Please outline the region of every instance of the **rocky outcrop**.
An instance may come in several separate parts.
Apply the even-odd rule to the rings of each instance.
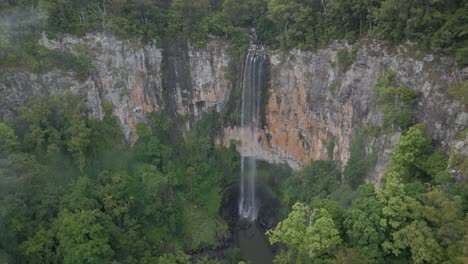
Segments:
[[[414,110],[418,122],[425,122],[429,124],[429,133],[444,149],[449,150],[454,143],[456,134],[466,128],[468,123],[468,114],[465,110],[463,103],[447,98],[447,89],[458,85],[468,77],[465,71],[456,71],[452,59],[429,55],[420,60],[409,57],[405,49],[391,50],[376,43],[368,43],[358,49],[352,64],[347,71],[338,61],[337,52],[343,49],[352,49],[348,46],[337,44],[329,48],[311,52],[292,51],[286,53],[270,51],[271,71],[271,86],[268,92],[269,96],[266,107],[266,123],[264,129],[259,134],[258,140],[263,147],[257,154],[265,159],[273,161],[284,160],[295,168],[305,164],[312,160],[333,158],[345,164],[349,157],[349,148],[352,142],[354,130],[372,124],[379,125],[382,121],[382,115],[374,103],[372,88],[378,81],[380,72],[390,69],[395,71],[397,85],[416,89],[418,96]],[[368,150],[378,152],[378,158],[375,171],[371,180],[378,185],[394,145],[398,141],[400,133],[396,131],[373,138],[368,142]],[[225,132],[225,145],[231,138],[238,138],[240,128],[227,128]]]
[[[113,112],[118,118],[126,139],[130,142],[136,141],[136,124],[144,120],[146,113],[167,109],[172,109],[180,114],[191,114],[197,117],[203,111],[213,108],[221,109],[226,102],[231,89],[224,75],[224,71],[229,62],[226,43],[218,40],[211,40],[206,47],[202,48],[187,45],[175,48],[169,55],[166,50],[134,40],[123,41],[104,34],[90,34],[80,38],[67,36],[57,39],[41,38],[41,44],[48,48],[71,52],[79,56],[86,56],[90,58],[93,68],[91,76],[84,80],[79,80],[73,72],[65,72],[59,68],[44,74],[36,74],[18,69],[1,69],[0,74],[7,80],[0,83],[0,90],[2,106],[0,110],[0,118],[4,119],[11,115],[14,107],[24,104],[28,99],[37,94],[47,95],[51,93],[63,93],[69,91],[79,94],[87,102],[91,114],[98,118],[103,116],[102,102],[106,101],[111,103],[113,107]]]
[[[447,89],[458,85],[468,78],[468,69],[458,71],[450,58],[428,55],[420,59],[413,59],[405,48],[389,49],[377,43],[364,43],[358,48],[351,65],[344,67],[337,59],[340,50],[353,48],[344,44],[335,44],[326,49],[309,52],[294,50],[287,52],[269,51],[270,85],[266,94],[263,128],[257,130],[259,146],[253,155],[271,162],[286,162],[296,170],[313,159],[338,159],[344,165],[349,157],[349,150],[356,128],[372,124],[381,124],[382,116],[374,102],[372,87],[378,81],[380,73],[388,69],[395,70],[397,85],[415,89],[418,95],[417,102],[413,109],[419,122],[429,123],[429,134],[447,151],[456,143],[456,134],[467,128],[468,114],[463,103],[447,97]],[[147,113],[165,109],[180,114],[189,114],[197,118],[201,112],[210,110],[223,111],[228,102],[241,87],[232,88],[224,73],[230,62],[227,42],[217,39],[209,41],[207,46],[202,48],[183,44],[171,45],[160,48],[134,40],[121,40],[102,34],[91,34],[81,38],[68,36],[57,39],[42,38],[41,43],[49,48],[90,56],[94,68],[90,77],[80,81],[74,73],[58,69],[42,74],[36,74],[19,69],[0,69],[1,80],[0,85],[0,120],[12,116],[12,109],[37,94],[61,93],[71,91],[81,95],[88,105],[90,113],[99,118],[103,116],[102,101],[110,102],[128,141],[136,141],[135,124],[144,120]],[[381,174],[400,133],[396,131],[371,138],[367,143],[369,151],[378,150],[379,156],[372,181],[378,185]],[[235,127],[224,127],[218,140],[219,144],[229,145],[230,140],[239,140],[243,128]],[[244,151],[241,144],[238,151]]]

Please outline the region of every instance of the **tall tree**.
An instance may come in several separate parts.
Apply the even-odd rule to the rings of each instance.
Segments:
[[[310,8],[294,0],[272,0],[268,2],[268,18],[274,22],[278,28],[282,28],[283,33],[280,38],[280,42],[282,43],[282,47],[287,48],[293,47],[302,41],[302,42],[306,41],[306,37],[310,35],[306,33],[306,28],[310,28],[311,24],[310,25],[311,12]]]
[[[101,212],[96,210],[84,210],[74,213],[64,210],[60,214],[57,220],[57,237],[59,244],[57,251],[63,259],[63,263],[87,263],[109,262],[114,254],[111,244],[112,239],[111,234],[113,228],[109,218]]]
[[[297,254],[299,260],[311,259],[320,262],[319,258],[329,258],[331,254],[342,241],[336,228],[333,220],[327,210],[322,208],[318,209],[312,209],[307,206],[297,202],[293,207],[292,211],[285,220],[279,223],[275,229],[267,231],[268,236],[271,244],[280,242],[285,244],[288,248],[288,252],[289,258]]]
[[[236,26],[244,25],[244,24],[249,18],[249,7],[247,3],[247,1],[229,0],[224,0],[223,5],[223,13],[226,18],[231,25]]]
[[[5,152],[9,152],[15,149],[18,145],[18,141],[13,129],[6,124],[4,123],[0,123],[0,153]]]
[[[381,245],[384,241],[386,236],[385,229],[380,225],[384,218],[382,212],[382,205],[379,201],[373,185],[369,184],[364,184],[358,190],[358,195],[353,202],[351,207],[347,212],[344,225],[349,242],[362,254],[379,262],[383,260],[383,257]]]
[[[202,18],[208,14],[211,8],[209,0],[172,0],[171,5],[171,9],[177,22],[179,23],[183,32],[190,34],[194,33],[194,29],[196,29]]]

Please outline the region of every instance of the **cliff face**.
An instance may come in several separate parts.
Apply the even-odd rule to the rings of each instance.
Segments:
[[[314,52],[293,51],[286,53],[274,51],[270,52],[271,70],[271,85],[268,92],[269,96],[266,107],[266,124],[263,130],[258,131],[258,141],[262,147],[256,151],[256,155],[272,162],[285,161],[293,168],[298,168],[312,160],[332,158],[341,161],[343,166],[349,158],[349,149],[355,132],[359,128],[382,124],[382,115],[375,103],[372,87],[378,82],[380,73],[390,69],[396,72],[395,82],[400,86],[412,88],[417,92],[417,101],[413,109],[419,122],[429,123],[428,132],[444,149],[448,150],[455,145],[463,147],[466,156],[468,140],[457,141],[456,134],[467,128],[468,114],[463,103],[450,99],[447,95],[448,88],[458,86],[468,78],[467,69],[460,71],[456,70],[451,59],[443,57],[427,56],[420,60],[413,59],[407,55],[408,51],[403,49],[393,50],[387,49],[378,44],[372,43],[357,49],[354,60],[347,70],[338,61],[337,52],[344,49],[352,50],[349,46],[337,45]],[[366,145],[369,152],[373,151],[377,156],[376,166],[370,181],[378,185],[393,148],[401,133],[397,131],[370,137]],[[225,128],[224,144],[227,145],[230,140],[240,138],[241,129],[236,127]]]
[[[419,61],[408,57],[405,50],[388,50],[377,44],[369,44],[358,49],[354,61],[347,71],[338,63],[337,54],[339,50],[352,48],[340,45],[312,52],[291,51],[287,53],[271,52],[271,86],[266,111],[266,126],[259,136],[259,140],[266,150],[259,151],[259,155],[266,153],[265,159],[271,159],[267,153],[275,153],[294,166],[305,164],[311,160],[332,158],[345,164],[349,157],[349,149],[355,130],[373,124],[382,124],[382,115],[376,107],[371,89],[378,81],[380,73],[388,69],[393,69],[396,74],[396,81],[399,86],[408,87],[416,90],[418,96],[414,111],[419,122],[429,123],[428,133],[447,151],[457,142],[456,134],[467,128],[468,114],[462,103],[447,97],[447,89],[458,85],[468,77],[467,71],[457,71],[449,58],[427,56]],[[383,171],[388,160],[394,145],[399,140],[399,131],[374,137],[367,143],[367,149],[377,151],[378,157],[375,171],[371,180],[378,185]],[[227,129],[227,138],[236,137],[237,129]],[[465,151],[468,144],[464,140]]]
[[[230,91],[229,85],[224,76],[224,69],[229,62],[225,43],[214,40],[202,49],[191,46],[176,47],[169,51],[157,48],[153,45],[143,45],[137,41],[122,41],[112,37],[100,34],[93,34],[80,38],[67,36],[59,39],[52,39],[42,38],[41,42],[46,48],[72,52],[80,56],[85,56],[91,59],[93,68],[91,76],[84,80],[80,80],[72,72],[68,72],[58,69],[42,74],[36,74],[18,69],[0,69],[0,75],[7,80],[0,83],[0,92],[1,96],[0,119],[8,118],[16,106],[23,104],[30,98],[38,94],[45,95],[70,91],[77,93],[87,102],[90,112],[96,117],[101,118],[103,114],[102,102],[106,101],[111,103],[113,107],[113,112],[118,118],[126,139],[130,142],[136,141],[136,124],[144,120],[145,114],[167,108],[181,114],[192,114],[197,117],[201,112],[213,107],[221,109],[225,103]]]
[[[451,60],[445,57],[427,56],[419,60],[409,57],[404,49],[388,49],[374,43],[370,43],[359,48],[351,65],[347,69],[336,60],[338,51],[352,47],[337,44],[328,48],[312,52],[303,52],[295,50],[288,52],[270,51],[270,81],[265,108],[264,127],[257,132],[260,146],[254,155],[271,162],[287,162],[291,167],[296,169],[312,160],[333,158],[345,164],[349,156],[349,150],[356,128],[372,124],[382,124],[382,115],[374,104],[372,86],[378,81],[379,73],[390,68],[395,71],[397,85],[416,89],[418,96],[414,111],[419,122],[428,122],[430,135],[447,151],[455,144],[461,153],[468,152],[468,140],[457,142],[455,134],[467,128],[468,116],[465,106],[461,102],[450,99],[447,95],[447,89],[459,85],[468,78],[468,69],[457,71]],[[52,40],[44,37],[40,42],[46,47],[90,56],[94,68],[90,77],[81,81],[71,72],[56,69],[44,74],[35,74],[19,69],[0,69],[0,75],[5,81],[0,82],[0,120],[12,116],[12,109],[38,94],[62,93],[68,91],[78,93],[87,103],[92,114],[99,118],[103,116],[102,101],[110,102],[128,141],[136,140],[135,125],[144,119],[146,113],[166,109],[174,113],[189,114],[198,117],[201,112],[209,110],[223,111],[228,102],[239,87],[232,88],[225,75],[230,59],[227,49],[227,43],[221,40],[211,40],[205,48],[181,45],[157,48],[153,45],[143,45],[137,41],[123,41],[100,34],[92,34],[82,38],[68,37]],[[379,149],[379,154],[373,179],[377,186],[399,132],[376,136],[367,143],[368,150]],[[228,145],[231,139],[239,139],[241,131],[239,127],[225,127],[217,143]],[[242,154],[242,145],[239,150]]]

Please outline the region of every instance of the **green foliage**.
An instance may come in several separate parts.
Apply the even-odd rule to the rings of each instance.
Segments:
[[[445,170],[446,159],[442,153],[431,154],[433,151],[430,138],[425,135],[425,124],[420,124],[412,127],[402,136],[396,146],[390,162],[387,166],[388,167],[387,174],[392,175],[401,179],[409,180],[415,177],[422,179],[436,175],[438,171]]]
[[[356,195],[355,191],[345,184],[341,184],[335,191],[330,194],[329,199],[335,201],[342,206],[346,208],[350,206]]]
[[[334,81],[328,85],[327,89],[333,94],[335,94],[335,90],[337,86],[337,85],[336,81]]]
[[[206,28],[207,33],[215,36],[222,36],[226,33],[225,22],[226,18],[224,14],[220,12],[216,13],[214,13],[207,16],[203,19],[202,24],[202,28]]]
[[[205,116],[188,131],[177,129],[185,126],[186,118],[170,118],[164,112],[148,117],[148,124],[138,124],[139,139],[132,148],[126,145],[109,104],[103,104],[105,115],[102,121],[86,115],[87,110],[79,98],[69,94],[45,98],[36,98],[19,108],[17,118],[11,122],[11,127],[1,122],[0,181],[0,247],[5,251],[5,260],[12,256],[20,262],[37,263],[108,263],[112,262],[135,263],[188,263],[189,257],[182,250],[194,251],[217,247],[227,239],[229,230],[226,223],[219,216],[223,187],[231,184],[237,179],[240,158],[234,148],[226,149],[212,146],[211,139],[214,123],[210,116]]]
[[[431,42],[431,46],[433,47],[450,49],[454,55],[458,68],[465,68],[468,64],[468,60],[467,35],[466,25],[468,21],[468,10],[465,2],[464,6],[459,7],[455,12],[446,15],[445,23],[432,37]]]
[[[440,187],[435,187],[424,194],[422,199],[424,206],[422,209],[422,214],[429,226],[435,226],[440,227],[433,233],[435,239],[439,242],[441,246],[447,248],[444,258],[449,260],[454,263],[461,263],[460,258],[463,254],[463,244],[466,243],[466,238],[463,230],[466,230],[467,225],[466,220],[466,208],[463,210],[462,197],[458,195],[449,198],[444,192],[446,191]]]
[[[27,105],[18,108],[19,115],[15,121],[14,125],[24,150],[29,150],[34,149],[38,155],[48,153],[66,153],[70,155],[78,165],[79,169],[83,170],[86,163],[87,163],[86,154],[89,150],[91,141],[91,129],[87,118],[82,118],[85,108],[85,106],[76,95],[67,94],[62,97],[53,96],[49,98],[36,98],[31,100]]]
[[[96,188],[91,180],[87,177],[80,177],[74,181],[68,193],[64,195],[61,202],[61,206],[71,211],[87,210],[91,210],[95,209],[99,207],[98,202],[95,196]]]
[[[411,229],[413,224],[420,219],[420,211],[421,205],[415,198],[408,195],[405,190],[405,185],[396,177],[392,175],[387,175],[385,187],[379,197],[379,201],[383,204],[382,213],[384,217],[380,224],[384,228],[391,234],[382,244],[384,251],[399,256],[403,251],[411,250],[413,253],[412,258],[416,261],[419,257],[413,252],[419,252],[429,250],[439,250],[437,243],[429,242],[429,244],[412,244],[402,239],[402,236]],[[431,234],[422,229],[416,234],[414,239],[428,239],[428,241],[433,239]],[[430,256],[432,257],[437,258],[438,256]],[[439,253],[435,252],[436,255]]]
[[[0,153],[3,152],[8,152],[14,150],[18,145],[17,137],[16,136],[12,128],[10,128],[7,124],[3,123],[0,123]]]
[[[111,247],[110,234],[113,228],[108,216],[98,210],[86,211],[85,210],[74,213],[69,212],[65,210],[59,214],[57,221],[57,239],[59,245],[57,249],[58,254],[62,256],[64,263],[85,262],[109,262],[114,254],[115,254]]]
[[[281,33],[277,38],[277,40],[282,48],[290,48],[298,46],[302,49],[313,48],[315,44],[313,33],[309,31],[310,27],[306,26],[310,23],[311,13],[311,9],[303,4],[293,0],[288,1],[272,0],[268,2],[268,8],[267,17],[274,23]]]
[[[201,0],[193,1],[171,0],[126,0],[98,1],[82,0],[78,1],[66,0],[62,1],[45,0],[41,1],[7,1],[3,4],[0,13],[6,22],[0,25],[0,66],[27,68],[36,72],[42,72],[55,67],[59,67],[75,71],[79,79],[86,79],[94,69],[89,60],[82,56],[75,56],[69,53],[49,50],[37,43],[43,31],[51,35],[71,34],[82,36],[87,33],[99,31],[108,32],[122,38],[137,37],[148,43],[159,45],[176,41],[190,41],[199,46],[205,46],[210,35],[227,37],[231,40],[231,44],[240,48],[248,38],[244,32],[244,28],[255,28],[260,41],[273,47],[285,49],[296,48],[308,50],[326,46],[336,40],[347,39],[351,44],[358,38],[371,37],[396,43],[401,43],[407,40],[415,42],[418,49],[444,52],[454,56],[460,69],[467,65],[467,32],[465,28],[468,20],[466,4],[462,1],[450,1],[446,5],[439,1],[424,2],[420,0],[405,1],[401,0],[368,1],[360,0],[350,2],[314,0],[307,1],[289,0],[247,0],[237,1],[231,0],[215,1]],[[354,59],[355,52],[340,51],[339,60],[345,72]]]
[[[179,29],[178,31],[189,36],[192,41],[199,46],[204,46],[206,43],[206,32],[201,23],[203,18],[208,15],[210,8],[210,2],[207,0],[190,1],[178,0],[172,0],[170,8],[170,14],[173,20],[171,22],[175,24],[169,27],[174,27]]]
[[[465,176],[468,172],[468,156],[461,153],[452,153],[449,160],[449,167],[455,169],[459,170],[460,172],[465,174]]]
[[[441,252],[442,250],[433,237],[430,229],[424,221],[415,221],[392,234],[393,240],[396,242],[392,245],[384,244],[384,248],[392,250],[395,255],[398,255],[400,251],[405,248],[410,248],[412,258],[415,263],[439,263],[442,259]]]
[[[109,103],[104,105],[105,117],[100,121],[88,115],[84,105],[77,96],[66,95],[34,99],[18,109],[16,120],[0,125],[0,262],[39,263],[189,263],[189,257],[184,251],[218,247],[227,238],[228,227],[218,215],[223,188],[237,179],[240,158],[233,148],[227,149],[212,146],[215,117],[205,116],[187,132],[184,128],[188,118],[173,119],[163,112],[149,117],[147,123],[138,125],[139,140],[131,147],[126,145]],[[274,48],[316,49],[339,39],[355,40],[367,36],[398,43],[410,40],[420,49],[452,53],[460,69],[467,65],[467,7],[463,1],[386,0],[382,1],[302,1],[294,0],[192,1],[128,0],[96,1],[45,1],[0,1],[0,15],[5,23],[0,23],[0,67],[20,67],[39,73],[58,67],[73,71],[79,79],[86,79],[94,70],[91,51],[85,47],[77,48],[77,55],[48,49],[38,44],[42,32],[51,35],[68,33],[80,36],[95,31],[109,32],[122,38],[137,37],[146,42],[158,45],[164,41],[190,41],[199,46],[205,45],[209,34],[229,38],[233,61],[226,73],[234,86],[242,56],[250,41],[243,28],[255,27],[258,39]],[[467,221],[466,184],[454,182],[446,170],[447,165],[466,174],[467,157],[459,153],[452,153],[449,162],[442,152],[435,152],[422,126],[414,126],[413,105],[417,94],[411,89],[395,86],[393,73],[387,72],[375,87],[376,101],[382,108],[384,129],[394,125],[405,131],[391,158],[381,191],[369,185],[359,187],[368,171],[371,157],[366,156],[363,141],[356,138],[351,147],[351,157],[343,172],[344,184],[340,183],[340,169],[335,161],[316,161],[287,179],[278,192],[287,206],[295,204],[290,215],[269,233],[270,241],[286,244],[287,249],[276,258],[289,263],[364,263],[368,262],[465,263]],[[344,49],[337,54],[340,67],[346,72],[354,61],[358,45],[350,51]],[[462,86],[448,89],[449,96],[466,101],[466,81]],[[233,108],[231,122],[238,119]]]
[[[337,229],[340,231],[340,236],[342,235],[340,230],[344,229],[342,225],[345,217],[345,210],[338,202],[328,199],[314,199],[309,204],[311,208],[321,208],[325,209],[329,213],[333,220]]]
[[[48,22],[48,8],[52,7],[49,3],[50,1],[8,1],[0,10],[0,15],[2,18],[2,23],[0,23],[0,67],[20,67],[38,73],[42,73],[57,67],[74,71],[79,79],[83,79],[88,76],[90,67],[89,61],[85,61],[74,55],[66,52],[51,50],[39,44],[39,39],[42,35],[41,33],[47,28]]]
[[[190,208],[188,217],[189,223],[187,223],[188,227],[188,231],[190,235],[191,240],[188,246],[191,251],[196,251],[205,248],[213,247],[217,245],[217,241],[222,241],[228,237],[228,228],[227,224],[217,217],[218,211],[212,212],[208,215],[203,209],[194,208]],[[219,207],[220,201],[220,197],[214,199],[210,202],[217,204]]]
[[[381,245],[385,239],[385,230],[380,224],[383,219],[382,206],[377,197],[377,193],[372,185],[367,184],[361,186],[358,191],[358,195],[347,212],[346,218],[344,222],[344,226],[346,231],[347,239],[357,251],[371,259],[375,260],[379,262],[383,260]]]
[[[226,27],[226,32],[230,40],[230,48],[233,52],[234,55],[239,54],[244,54],[244,52],[247,48],[249,44],[249,37],[245,34],[243,32],[240,28],[234,27]]]
[[[267,19],[273,22],[278,33],[277,43],[284,48],[296,47],[308,49],[319,47],[327,44],[336,39],[346,39],[351,42],[357,38],[368,34],[374,37],[396,43],[400,43],[408,39],[416,42],[422,48],[444,49],[464,47],[467,35],[464,26],[467,20],[466,9],[463,3],[452,1],[445,5],[438,1],[433,1],[429,3],[423,3],[417,0],[413,1],[392,0],[378,1],[355,1],[351,2],[335,1],[297,1],[293,0],[283,1],[276,1],[270,0],[267,7]],[[458,56],[462,61],[464,56]]]
[[[383,114],[383,123],[384,129],[395,125],[404,131],[414,124],[415,120],[414,114],[411,109],[416,99],[416,93],[413,89],[402,87],[395,87],[394,84],[395,73],[391,70],[383,72],[378,83],[373,88],[376,99],[376,101],[379,105]]]
[[[205,257],[201,259],[196,262],[196,264],[221,264],[224,263],[220,261],[215,259],[208,259],[208,257]]]
[[[434,178],[438,175],[438,173],[445,171],[448,165],[448,160],[444,152],[440,151],[437,151],[432,154],[424,161],[423,161],[421,165],[421,169],[431,177]]]
[[[344,49],[339,50],[337,53],[337,58],[338,64],[344,72],[346,72],[354,62],[355,58],[356,60],[357,49],[358,51],[358,46],[356,46],[352,48],[351,52],[349,52],[346,48]]]
[[[231,32],[250,27],[255,28],[259,39],[273,47],[287,49],[291,48],[310,49],[322,47],[336,40],[345,39],[352,43],[358,38],[369,36],[395,43],[401,43],[407,40],[415,42],[420,49],[427,50],[443,51],[454,55],[460,68],[466,65],[466,44],[468,35],[465,28],[468,18],[466,4],[462,1],[449,1],[446,5],[439,1],[431,1],[427,3],[420,0],[349,1],[295,0],[245,0],[237,1],[231,0],[215,1],[201,0],[193,1],[171,0],[126,0],[98,1],[82,0],[78,1],[66,0],[62,1],[45,0],[41,1],[4,1],[0,14],[8,21],[0,26],[0,57],[1,65],[29,67],[37,71],[44,70],[48,67],[62,66],[61,58],[65,59],[65,66],[70,67],[82,78],[86,77],[90,68],[81,58],[48,50],[36,43],[43,31],[55,35],[66,33],[82,36],[87,33],[99,31],[110,32],[122,38],[140,37],[145,41],[159,45],[165,41],[182,40],[189,40],[201,47],[206,45],[208,35],[229,36]],[[352,62],[352,54],[347,55],[343,54],[342,58],[346,65]]]
[[[246,22],[249,18],[249,8],[248,1],[225,0],[222,5],[223,13],[230,25],[237,26],[245,25]]]
[[[333,160],[334,156],[335,142],[335,140],[333,136],[332,136],[325,141],[322,141],[322,142],[325,147],[327,151],[328,157],[331,160]],[[302,136],[301,134],[300,137]]]
[[[33,263],[51,263],[56,262],[56,258],[53,253],[54,249],[56,245],[55,240],[55,235],[54,231],[50,230],[43,229],[39,229],[33,236],[21,244],[21,250],[26,257]]]
[[[468,81],[464,81],[461,85],[457,87],[453,87],[447,90],[448,96],[455,100],[460,100],[465,106],[465,108],[468,108]]]
[[[350,150],[350,157],[343,171],[343,175],[346,183],[353,189],[355,189],[364,182],[364,179],[366,179],[375,161],[375,156],[371,154],[367,154],[365,148],[365,144],[363,136],[358,132],[351,145]]]
[[[281,29],[278,28],[268,17],[264,16],[260,16],[260,17],[256,19],[254,25],[256,30],[257,36],[262,42],[263,43],[267,44],[273,48],[278,48],[279,44],[277,40],[278,35],[280,35]]]
[[[317,160],[312,163],[290,177],[287,178],[282,188],[282,200],[288,205],[292,205],[296,201],[309,202],[313,197],[322,198],[326,198],[337,189],[340,173],[337,167],[337,163],[334,161]]]
[[[328,259],[336,246],[342,242],[333,220],[327,210],[322,208],[316,209],[312,209],[307,206],[300,203],[296,203],[293,208],[287,219],[279,223],[276,228],[267,232],[269,237],[270,243],[274,244],[280,242],[284,244],[288,247],[288,259],[293,263],[295,258],[297,263],[306,258],[312,258],[317,259],[319,264],[321,258],[322,264],[324,259]]]
[[[448,243],[444,243],[435,234],[428,223],[434,223],[435,211],[433,202],[423,204],[414,197],[420,197],[419,193],[424,191],[424,189],[415,192],[409,188],[416,185],[412,182],[405,185],[404,181],[410,181],[414,182],[416,177],[423,175],[438,175],[446,169],[447,160],[441,152],[432,153],[431,140],[424,135],[424,126],[418,125],[413,127],[403,136],[397,144],[386,174],[386,183],[379,199],[384,206],[382,210],[385,220],[380,223],[392,235],[382,245],[385,250],[397,256],[403,252],[411,252],[411,257],[415,263],[440,262],[443,257],[443,244],[446,248]],[[461,209],[460,203],[440,202],[446,199],[436,188],[435,191],[429,191],[423,196],[430,197],[431,202],[438,198],[437,207],[452,206],[453,210],[448,217],[452,219],[463,219],[462,213],[455,217],[456,212]],[[450,243],[454,243],[455,249],[461,237],[453,237]],[[439,221],[439,230],[444,230]]]
[[[310,206],[299,203],[295,205],[287,218],[267,233],[272,243],[281,243],[286,246],[274,259],[279,263],[464,263],[464,250],[466,222],[467,212],[465,183],[454,183],[447,171],[447,156],[442,152],[433,150],[430,138],[425,135],[425,124],[419,124],[412,127],[402,135],[387,166],[381,189],[375,189],[372,184],[359,185],[363,182],[355,183],[358,188],[357,193],[347,194],[347,185],[338,186],[334,192],[326,195],[322,193],[308,190],[314,188],[313,184],[307,184],[300,177],[312,169],[306,167],[288,179],[282,189],[283,201],[287,203],[294,201],[306,201]],[[315,222],[319,210],[326,210],[341,243],[334,243],[320,255],[319,243],[315,243],[313,249],[307,247],[311,235],[307,231]],[[357,164],[366,156],[361,139],[357,137],[351,150],[352,154],[347,167],[358,168]],[[351,206],[336,197],[351,196]],[[321,185],[322,177],[317,177],[312,181]],[[344,177],[355,170],[345,169]],[[323,230],[329,230],[331,226],[323,226]],[[311,175],[328,175],[315,172]],[[338,200],[344,207],[338,206]],[[322,242],[330,240],[322,238]],[[302,186],[307,186],[305,191]]]
[[[457,49],[455,53],[455,60],[457,64],[458,68],[463,68],[468,66],[468,58],[467,60],[468,54],[468,48],[464,47]],[[467,104],[465,98],[465,105]],[[466,93],[465,94],[466,96]]]
[[[205,115],[187,131],[178,129],[186,125],[187,117],[169,118],[164,111],[150,116],[145,124],[138,124],[139,140],[131,147],[126,147],[109,103],[103,106],[106,116],[100,121],[86,115],[86,109],[78,97],[66,94],[47,98],[36,98],[18,109],[18,118],[9,124],[0,123],[1,144],[0,163],[0,245],[3,250],[2,260],[13,257],[21,262],[36,263],[52,262],[69,263],[79,262],[188,263],[190,257],[183,250],[192,252],[220,246],[228,237],[228,226],[219,216],[223,188],[234,182],[238,175],[239,157],[234,148],[226,149],[213,146],[212,136],[217,124],[215,116]],[[354,183],[358,190],[355,194],[346,184],[353,174],[365,170],[359,165],[366,157],[362,138],[356,137],[351,148],[351,157],[345,169],[345,184],[340,183],[340,171],[336,161],[316,161],[279,183],[283,170],[270,171],[261,165],[257,176],[264,181],[270,181],[285,204],[295,204],[291,213],[275,228],[267,233],[271,243],[282,243],[287,247],[274,259],[283,263],[344,263],[348,260],[363,263],[399,262],[438,263],[445,260],[450,263],[463,263],[464,247],[466,243],[466,184],[452,181],[446,170],[448,163],[453,166],[462,166],[453,154],[449,163],[443,152],[435,151],[422,123],[412,127],[402,135],[391,157],[381,190],[377,190],[370,184],[359,186],[361,180]]]
[[[178,251],[174,254],[165,254],[159,257],[157,263],[166,264],[186,264],[190,263],[189,260],[189,256],[183,252],[182,251]]]
[[[367,264],[372,263],[369,259],[364,256],[360,254],[352,248],[343,248],[338,251],[335,256],[334,264],[349,264],[354,263]]]

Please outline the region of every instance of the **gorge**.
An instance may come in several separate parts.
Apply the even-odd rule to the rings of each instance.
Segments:
[[[332,162],[341,171],[350,159],[354,141],[365,132],[362,156],[376,155],[365,181],[381,189],[385,170],[397,143],[403,134],[399,127],[391,127],[383,132],[376,128],[384,125],[385,115],[379,104],[375,89],[382,81],[382,77],[389,69],[393,71],[392,86],[407,87],[415,92],[415,103],[410,106],[418,123],[427,123],[427,132],[447,155],[466,155],[468,150],[467,138],[459,136],[466,128],[468,117],[465,104],[449,95],[449,90],[463,84],[468,77],[468,69],[457,69],[450,57],[429,54],[418,58],[412,57],[409,46],[390,48],[378,42],[364,40],[353,45],[343,42],[337,42],[327,48],[310,51],[265,49],[259,46],[247,51],[239,61],[230,54],[228,42],[221,38],[211,38],[205,47],[188,44],[162,48],[133,39],[124,40],[102,33],[94,33],[79,37],[68,35],[55,38],[42,37],[39,43],[48,49],[80,55],[84,51],[91,61],[92,73],[85,78],[80,78],[73,72],[58,68],[42,73],[35,73],[19,68],[1,68],[2,81],[0,85],[0,119],[13,120],[18,113],[17,107],[25,106],[34,109],[28,102],[36,97],[75,94],[83,101],[86,115],[99,120],[108,120],[107,110],[112,113],[128,145],[137,150],[149,147],[136,157],[150,163],[147,168],[132,169],[142,180],[150,198],[148,205],[159,204],[162,196],[168,204],[187,203],[188,208],[183,212],[196,220],[187,225],[187,250],[195,254],[209,248],[229,248],[237,243],[244,257],[259,263],[272,261],[271,249],[264,235],[265,230],[275,227],[282,215],[276,192],[283,187],[280,183],[295,177],[278,169],[281,175],[273,176],[274,172],[259,171],[259,159],[274,164],[285,164],[299,173],[315,161]],[[235,205],[205,209],[211,203],[201,202],[195,203],[197,195],[207,195],[209,201],[220,202],[219,195],[226,190],[205,183],[204,189],[198,194],[196,173],[203,173],[205,169],[195,168],[202,158],[198,157],[179,174],[192,178],[182,180],[169,178],[174,176],[165,169],[177,167],[167,161],[163,139],[170,146],[195,138],[205,140],[197,122],[205,120],[209,115],[209,142],[216,146],[235,146],[240,156],[239,162],[214,153],[230,162],[214,174],[226,177],[231,174],[230,165],[241,169],[234,175],[239,178],[235,199]],[[106,184],[121,184],[129,180],[120,175],[106,181],[104,171],[97,179]],[[182,181],[186,186],[187,200],[174,202]],[[449,170],[455,179],[462,181],[467,177],[457,167]],[[345,52],[355,58],[347,65],[340,61],[339,55]],[[169,125],[164,122],[176,116],[183,117],[182,125]],[[172,155],[172,159],[188,153],[204,153],[199,150],[184,149]],[[76,184],[77,192],[86,193],[87,185],[78,180]],[[237,216],[255,222],[237,227]],[[313,189],[316,182],[308,185],[300,183],[293,188]],[[177,127],[182,131],[180,137],[174,136],[175,132],[163,130]],[[221,221],[219,211],[234,209]],[[211,212],[212,221],[202,217],[203,210]],[[165,112],[171,117],[154,118],[154,114]],[[158,213],[145,213],[145,217],[156,220]],[[171,186],[172,191],[159,191],[160,186]],[[142,129],[141,124],[148,124],[152,132]],[[228,77],[234,67],[238,69],[234,77]],[[133,196],[122,207],[132,206]],[[116,211],[117,223],[121,223],[120,212]],[[155,150],[162,153],[154,156],[147,154]],[[341,172],[336,179],[344,182]],[[182,219],[179,214],[168,219]],[[173,237],[180,236],[175,230]],[[326,167],[332,163],[322,163]]]
[[[258,136],[258,146],[250,150],[238,149],[243,156],[253,156],[275,163],[286,163],[295,170],[312,160],[332,158],[340,161],[344,165],[348,159],[355,128],[382,123],[382,114],[375,105],[372,87],[378,82],[380,74],[391,68],[395,73],[395,80],[398,85],[414,89],[418,95],[414,106],[417,122],[427,122],[429,135],[448,151],[455,144],[459,152],[466,153],[466,143],[456,138],[456,134],[466,127],[468,116],[462,102],[454,100],[447,95],[448,88],[460,86],[467,77],[466,69],[457,70],[451,59],[441,56],[427,55],[421,59],[411,58],[407,47],[389,49],[378,43],[367,42],[354,45],[355,58],[350,66],[345,67],[338,62],[337,55],[340,51],[353,49],[349,45],[337,43],[329,48],[310,52],[294,50],[289,52],[269,51],[269,88],[264,90],[265,100],[260,108],[262,125],[257,132]],[[146,113],[165,109],[199,118],[203,112],[214,111],[225,117],[222,128],[215,134],[215,143],[228,146],[231,140],[241,140],[243,131],[239,116],[229,121],[228,115],[234,116],[242,111],[240,101],[242,94],[242,83],[234,84],[227,79],[226,70],[231,61],[227,43],[219,39],[210,40],[205,48],[198,48],[192,45],[180,47],[172,51],[135,43],[135,40],[120,40],[104,34],[89,34],[82,38],[67,36],[56,39],[42,38],[41,42],[46,48],[76,53],[85,47],[96,70],[90,77],[83,80],[76,78],[73,73],[57,69],[39,75],[19,69],[1,69],[4,80],[0,85],[2,95],[0,117],[4,119],[12,116],[13,109],[36,95],[71,92],[79,94],[87,104],[88,109],[93,116],[103,118],[102,102],[110,102],[128,143],[136,140],[136,124],[145,120]],[[369,180],[378,186],[391,150],[399,136],[397,132],[378,136],[367,142],[369,150],[374,146],[380,147],[375,169],[370,175]]]
[[[461,0],[306,0],[0,0],[0,263],[245,264],[323,264],[468,263],[468,2]]]

